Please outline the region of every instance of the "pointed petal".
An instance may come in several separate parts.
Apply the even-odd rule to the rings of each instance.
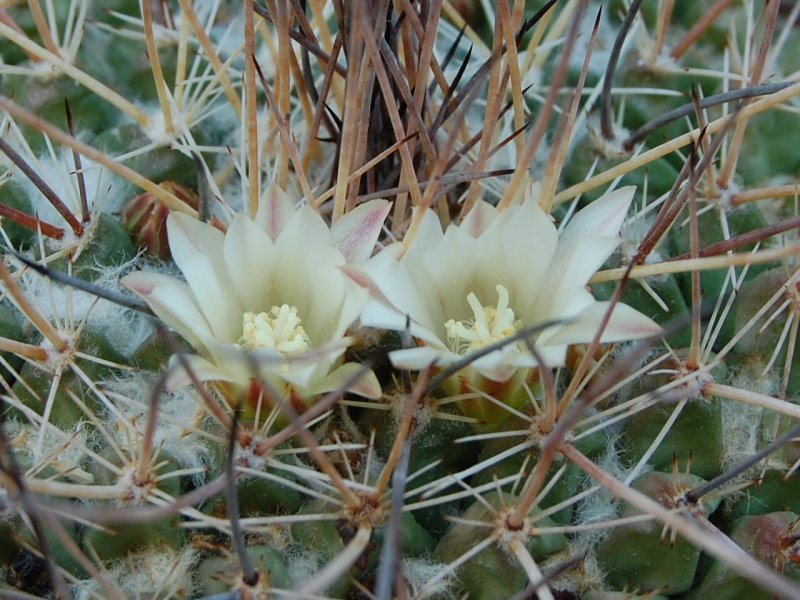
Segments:
[[[381,295],[389,302],[390,306],[402,315],[410,315],[411,319],[430,332],[435,332],[442,328],[444,321],[438,322],[438,315],[442,312],[438,294],[429,285],[423,289],[419,288],[412,277],[412,271],[419,278],[430,282],[431,278],[426,276],[428,271],[423,262],[414,260],[413,256],[406,255],[401,261],[396,260],[395,256],[400,247],[393,245],[380,252],[364,265],[363,272],[380,291]],[[399,326],[399,331],[405,328],[405,316]],[[384,325],[369,325],[381,327]]]
[[[567,344],[553,345],[542,345],[537,342],[536,349],[544,364],[549,368],[553,368],[565,365]],[[509,364],[519,368],[531,368],[539,365],[539,363],[533,354],[526,351],[517,355],[510,360]]]
[[[551,288],[543,284],[543,280],[557,254],[558,233],[555,227],[548,217],[535,202],[529,199],[521,205],[516,205],[504,210],[496,222],[497,230],[494,226],[486,235],[495,234],[497,239],[486,245],[486,252],[490,253],[492,247],[496,247],[499,255],[495,260],[482,262],[482,270],[487,271],[490,277],[492,271],[498,272],[503,264],[510,272],[503,275],[510,293],[512,306],[519,317],[523,318],[530,313],[543,293],[550,293]]]
[[[229,227],[224,243],[224,255],[231,283],[244,311],[263,311],[269,309],[268,302],[273,284],[273,271],[275,267],[276,254],[274,244],[267,234],[245,215],[237,214]]]
[[[194,376],[200,381],[222,381],[235,382],[226,371],[217,367],[203,357],[196,355],[187,355],[186,358],[189,368]],[[170,373],[167,379],[165,387],[169,391],[175,391],[190,384],[191,378],[188,372],[178,362],[177,357],[172,356],[169,363]]]
[[[564,308],[572,302],[573,297],[583,291],[588,280],[603,264],[618,245],[619,238],[593,236],[573,241],[575,243],[562,245],[563,240],[559,240],[559,248],[547,274],[540,280],[542,288],[547,293],[540,297],[535,312],[539,319],[553,318],[574,313],[565,313]]]
[[[256,223],[268,234],[273,241],[277,239],[280,233],[288,222],[295,210],[295,205],[281,188],[275,184],[271,184],[267,190],[266,197],[262,197],[257,210],[255,218]]]
[[[425,369],[433,365],[440,367],[444,367],[454,363],[462,357],[452,352],[445,350],[441,350],[427,346],[398,350],[390,352],[389,356],[394,367],[408,370],[417,371]]]
[[[360,316],[360,321],[363,326],[402,332],[406,330],[407,316],[381,302],[374,300],[368,300]],[[436,334],[412,319],[409,324],[411,335],[418,338],[435,347],[443,349],[447,347]]]
[[[223,256],[224,235],[214,227],[179,213],[171,213],[167,221],[168,235],[173,258],[183,274],[216,337],[226,341],[235,341],[241,330],[241,306],[232,293]]]
[[[332,241],[341,251],[347,262],[365,261],[371,256],[385,219],[391,207],[390,203],[383,199],[376,199],[360,205],[353,210],[346,213],[331,225],[331,235]]]
[[[610,342],[645,338],[662,333],[662,328],[653,321],[638,311],[627,305],[621,303],[616,305],[608,324],[603,333],[600,341],[604,343]],[[562,326],[547,339],[548,344],[588,343],[592,339],[609,305],[609,302],[596,302],[583,311],[572,320]]]
[[[475,238],[481,236],[496,218],[498,213],[495,207],[483,200],[478,200],[473,207],[465,217],[460,226],[466,233]]]
[[[421,218],[412,242],[407,247],[403,259],[409,258],[416,261],[419,260],[430,251],[430,249],[440,242],[444,234],[441,223],[435,213],[429,209],[425,209]],[[418,207],[414,207],[412,219],[416,217],[417,211],[422,210]]]
[[[337,268],[344,263],[344,258],[339,250],[330,243],[330,231],[327,225],[315,211],[307,206],[302,206],[296,209],[275,242],[276,253],[279,258],[275,271],[274,281],[275,291],[274,304],[287,303],[296,307],[304,320],[310,313],[312,298],[315,294],[331,294],[333,298],[342,298],[342,290],[325,290],[320,284],[316,274]],[[338,277],[344,277],[337,271]]]
[[[572,240],[577,237],[588,235],[601,236],[619,236],[620,229],[636,192],[636,186],[626,186],[609,193],[591,203],[576,214],[567,225],[561,235],[562,239]]]
[[[141,297],[163,322],[174,329],[195,348],[202,348],[204,344],[199,340],[205,336],[211,337],[212,333],[209,325],[196,302],[195,298],[188,286],[183,282],[171,277],[154,273],[134,272],[121,279],[120,284]]]
[[[369,369],[365,370],[358,379],[347,386],[343,388],[349,380],[356,376],[363,370],[363,366],[357,363],[345,363],[337,369],[332,372],[314,386],[312,390],[312,394],[320,394],[329,392],[335,390],[341,390],[352,393],[371,399],[380,399],[382,392],[380,384],[374,372]]]

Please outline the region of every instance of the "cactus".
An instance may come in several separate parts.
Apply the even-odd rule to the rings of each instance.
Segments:
[[[798,5],[700,0],[694,3],[554,2],[259,2],[27,1],[0,7],[0,244],[0,596],[61,598],[561,598],[800,598],[798,345],[797,198]]]

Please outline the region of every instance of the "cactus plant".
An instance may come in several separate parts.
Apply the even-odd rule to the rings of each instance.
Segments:
[[[0,596],[71,598],[522,598],[800,597],[798,340],[797,217],[798,5],[701,0],[691,6],[672,2],[519,1],[359,2],[27,1],[0,6],[0,535]]]

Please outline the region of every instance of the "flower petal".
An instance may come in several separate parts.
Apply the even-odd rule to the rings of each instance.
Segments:
[[[275,242],[276,253],[279,259],[274,276],[274,289],[275,297],[271,300],[272,304],[287,303],[296,307],[303,318],[308,318],[313,294],[327,294],[331,292],[320,287],[316,275],[331,269],[336,269],[345,262],[341,253],[330,241],[330,231],[320,215],[308,206],[302,206],[296,209]],[[340,294],[336,293],[333,298],[341,298]],[[335,311],[340,307],[336,304]],[[320,342],[312,339],[315,344]]]
[[[570,244],[576,238],[588,235],[601,236],[618,236],[621,228],[635,194],[636,186],[626,186],[602,196],[578,212],[569,222],[559,237]]]
[[[346,363],[330,373],[323,379],[315,384],[311,390],[311,394],[323,394],[337,389],[371,399],[380,399],[382,392],[380,384],[374,372],[370,369],[364,369],[363,365],[356,363]],[[348,381],[360,374],[359,378],[347,385]]]
[[[538,320],[574,315],[565,311],[565,307],[571,303],[574,296],[582,291],[589,279],[607,259],[619,243],[619,238],[592,236],[580,240],[576,240],[571,244],[562,244],[561,240],[555,257],[546,275],[540,279],[542,294],[535,309],[535,314]]]
[[[460,226],[463,230],[471,236],[477,238],[482,235],[495,219],[497,217],[498,211],[494,206],[483,200],[478,200],[473,206],[463,220]]]
[[[276,254],[274,244],[267,234],[246,216],[239,214],[234,217],[224,241],[224,255],[229,277],[243,310],[260,311],[267,310],[272,307],[267,305],[273,283],[272,273],[275,267]]]
[[[398,350],[390,352],[389,355],[392,364],[397,368],[416,371],[425,369],[433,365],[440,367],[445,367],[450,365],[464,357],[447,350],[438,349],[428,346],[422,346],[413,348]]]
[[[284,228],[295,211],[295,205],[281,188],[275,184],[271,184],[267,190],[266,194],[266,198],[262,198],[257,210],[255,218],[255,222],[268,234],[273,241],[277,239],[279,235]]]
[[[380,291],[383,297],[400,315],[410,315],[413,321],[429,332],[436,332],[443,323],[439,324],[435,317],[442,309],[426,302],[439,302],[438,296],[429,289],[420,290],[411,275],[412,270],[419,277],[424,277],[428,271],[422,262],[407,254],[399,261],[395,256],[403,249],[399,244],[387,247],[365,264],[360,271],[363,277],[367,277]],[[366,322],[370,317],[362,313],[362,322],[368,326],[394,328],[387,325]],[[405,327],[405,316],[398,322],[398,330],[402,331]],[[387,315],[382,313],[382,318]]]
[[[558,235],[555,227],[536,202],[529,200],[523,204],[510,207],[503,212],[496,222],[497,241],[487,240],[486,252],[491,252],[490,247],[496,247],[502,254],[490,262],[484,262],[483,269],[490,277],[493,270],[497,274],[504,266],[510,272],[502,275],[507,282],[501,280],[509,290],[512,306],[519,317],[524,319],[529,316],[541,295],[550,289],[543,284],[543,280],[557,252]]]
[[[162,321],[174,329],[195,348],[200,348],[204,345],[200,340],[203,336],[212,337],[211,329],[197,304],[194,296],[188,286],[183,282],[171,277],[154,273],[134,272],[121,279],[120,284],[141,297]]]
[[[242,309],[234,295],[230,293],[231,287],[223,257],[224,235],[214,227],[179,213],[171,213],[167,221],[169,241],[174,260],[182,272],[197,301],[216,337],[226,341],[235,341],[240,332]]]
[[[604,343],[645,338],[662,333],[662,328],[653,321],[638,311],[625,304],[619,303],[615,307],[600,340]],[[609,302],[595,302],[571,320],[562,326],[548,338],[547,344],[561,344],[586,343],[592,340],[610,304]]]
[[[197,355],[187,355],[185,358],[189,368],[194,376],[200,381],[221,381],[236,382],[225,369],[221,369],[204,358]],[[174,356],[170,358],[169,366],[170,372],[166,382],[165,386],[168,391],[175,391],[190,384],[192,379],[186,369],[179,365],[177,358]]]
[[[407,316],[382,302],[375,300],[368,300],[360,316],[361,325],[374,328],[404,332],[408,320]],[[412,320],[408,323],[411,335],[422,340],[428,344],[443,350],[446,346],[436,333]]]
[[[339,248],[348,263],[367,260],[372,254],[385,219],[392,207],[386,199],[375,199],[360,205],[342,216],[331,226],[331,237],[333,244]]]

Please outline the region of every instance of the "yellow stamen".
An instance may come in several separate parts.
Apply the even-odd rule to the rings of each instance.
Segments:
[[[449,345],[453,351],[462,354],[480,349],[513,335],[518,332],[523,323],[519,320],[515,320],[515,314],[509,306],[509,294],[507,288],[499,284],[495,288],[498,294],[498,302],[496,307],[487,307],[480,304],[475,294],[470,292],[467,297],[467,301],[473,313],[473,320],[456,321],[452,319],[448,320],[445,325]]]
[[[304,329],[296,307],[285,304],[279,306],[274,306],[267,312],[245,312],[242,317],[243,329],[238,344],[247,350],[253,350],[265,348],[274,349],[286,356],[301,354],[310,348],[310,340]]]

